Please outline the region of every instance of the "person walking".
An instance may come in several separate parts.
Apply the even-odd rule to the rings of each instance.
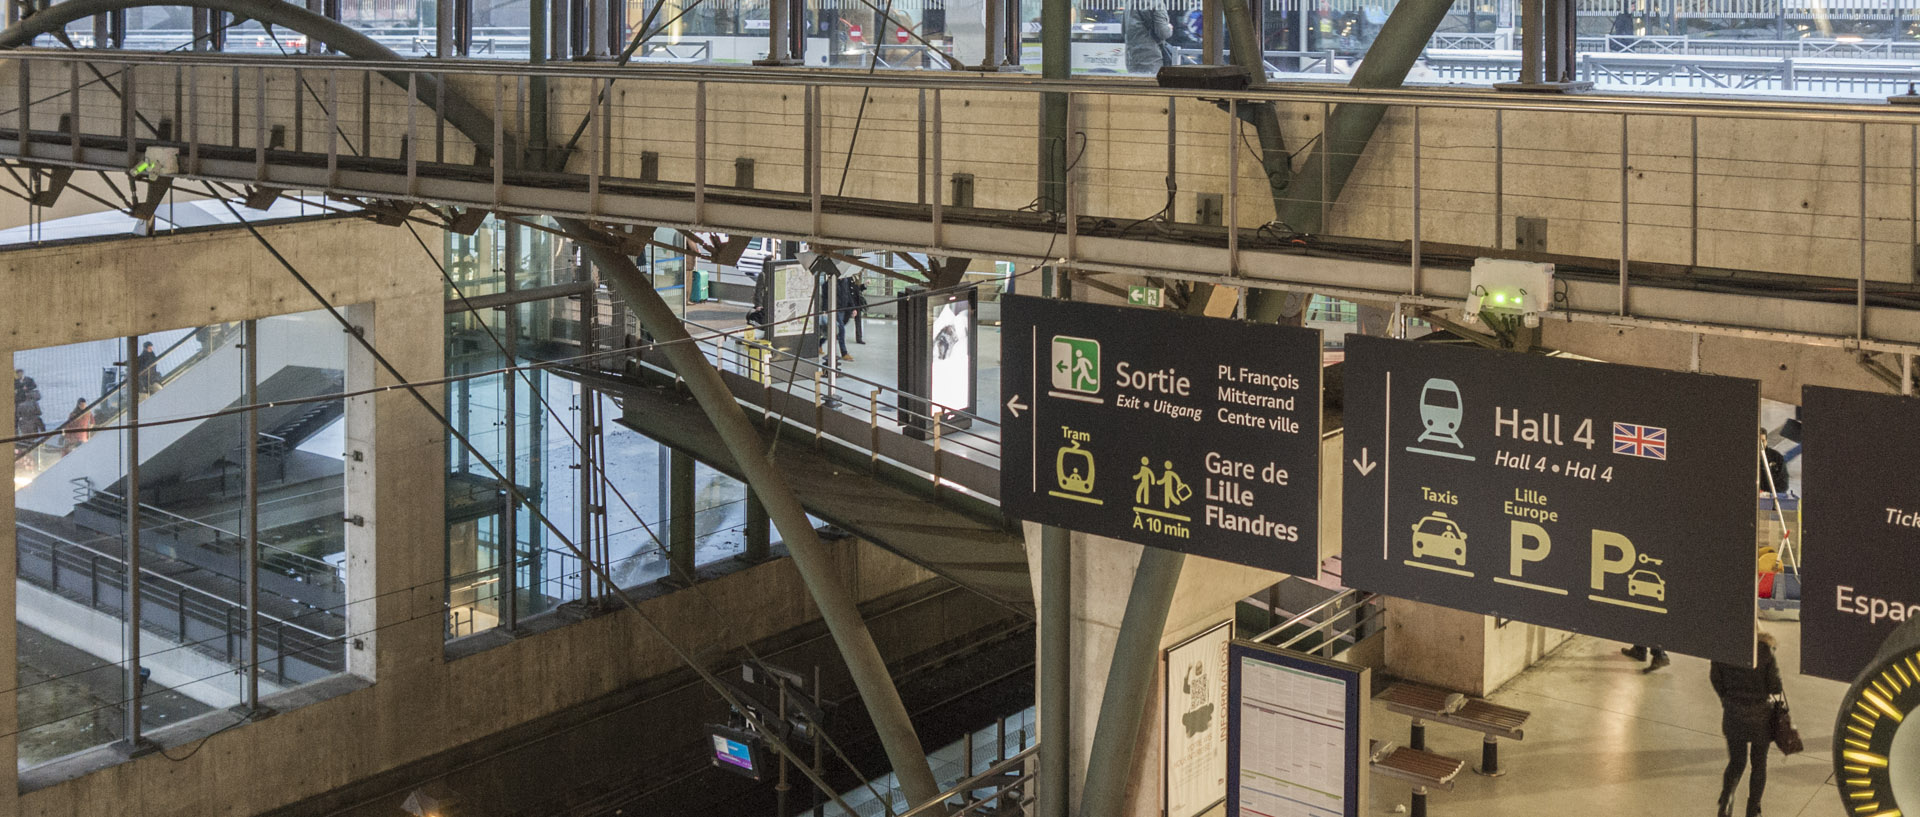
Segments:
[[[86,442],[90,435],[90,430],[93,425],[93,417],[84,398],[79,398],[62,427],[64,432],[63,446],[69,449],[73,449]]]
[[[15,434],[20,435],[37,434],[46,431],[40,402],[41,394],[36,382],[21,369],[15,368],[14,373],[15,411]],[[16,441],[16,453],[32,448],[39,439]]]
[[[846,330],[849,317],[853,311],[854,296],[847,279],[837,275],[822,278],[817,298],[819,336],[821,345],[820,355],[823,361],[829,359],[830,343],[837,345],[839,352],[836,361],[853,361],[848,349]],[[837,332],[829,332],[829,320],[837,328]]]
[[[1131,74],[1155,74],[1161,67],[1172,64],[1172,53],[1169,41],[1173,34],[1173,28],[1163,0],[1132,0],[1123,20],[1122,31],[1125,44],[1124,60],[1127,72]]]
[[[1665,650],[1658,647],[1650,647],[1639,645],[1634,645],[1620,650],[1622,654],[1636,661],[1646,661],[1651,654],[1651,662],[1641,671],[1645,673],[1651,673],[1672,664]]]
[[[1727,744],[1728,762],[1723,775],[1723,786],[1718,802],[1718,817],[1730,817],[1734,814],[1732,798],[1738,783],[1749,762],[1752,766],[1745,816],[1754,817],[1761,814],[1761,803],[1767,777],[1767,762],[1776,708],[1784,699],[1782,683],[1774,651],[1775,640],[1768,632],[1760,631],[1757,666],[1750,668],[1714,661],[1710,670],[1710,681],[1723,706],[1722,729]]]
[[[855,309],[852,315],[852,323],[855,334],[855,344],[865,345],[863,321],[868,302],[866,295],[867,286],[863,279],[856,277],[850,281],[850,288]]]
[[[144,342],[136,360],[135,367],[139,391],[145,394],[151,394],[157,382],[157,355],[154,351],[153,342]]]

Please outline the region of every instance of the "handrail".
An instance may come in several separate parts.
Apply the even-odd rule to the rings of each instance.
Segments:
[[[217,535],[241,539],[241,534],[202,520],[192,518],[150,505],[143,502],[140,506],[143,515],[150,513],[165,517],[176,522],[212,531]],[[308,555],[287,550],[265,542],[260,542],[259,546],[264,549],[278,552],[299,561],[318,565],[315,569],[327,572],[339,579],[339,571],[334,565]],[[94,495],[120,500],[125,498],[112,492],[83,485],[82,490]],[[295,499],[300,497],[282,497],[262,503],[262,507],[277,502]],[[306,496],[324,491],[300,495]]]
[[[1314,626],[1298,633],[1285,641],[1275,645],[1282,649],[1291,649],[1309,636],[1318,633],[1340,620],[1340,616],[1334,616],[1323,620]],[[1379,613],[1367,617],[1353,626],[1336,634],[1325,635],[1322,639],[1323,644],[1331,642],[1337,638],[1356,631],[1362,623],[1378,616]],[[1375,594],[1367,594],[1369,596],[1353,607],[1342,611],[1342,614],[1363,609],[1374,600]]]
[[[1682,116],[1736,119],[1772,119],[1912,125],[1911,113],[1881,101],[1834,102],[1829,100],[1690,97],[1594,93],[1574,95],[1517,95],[1492,89],[1451,86],[1410,86],[1394,89],[1359,89],[1343,85],[1306,82],[1274,82],[1254,91],[1200,91],[1158,88],[1151,79],[1121,76],[1051,80],[1027,75],[948,71],[886,73],[884,81],[862,70],[831,68],[779,69],[744,67],[716,67],[655,63],[615,70],[593,63],[551,63],[539,66],[464,59],[358,60],[322,55],[265,56],[184,52],[89,51],[77,58],[72,50],[21,48],[6,52],[9,59],[62,62],[80,61],[98,65],[156,65],[231,68],[242,67],[434,74],[627,80],[639,79],[745,85],[774,84],[801,87],[895,87],[990,92],[1103,94],[1163,98],[1198,98],[1260,102],[1367,104],[1437,108]]]
[[[721,342],[723,338],[736,337],[727,330],[683,319],[684,324],[714,334],[706,336],[693,336],[696,342],[704,344],[710,343],[723,353],[730,353]],[[924,402],[932,403],[930,398],[907,394],[895,386],[868,379],[853,373],[836,369],[837,378],[850,380]],[[760,343],[767,346],[771,353],[783,356],[791,362],[804,363],[807,359],[773,346],[763,338]],[[949,412],[964,416],[974,421],[997,427],[1002,426],[998,421],[972,412]],[[915,413],[920,417],[931,420],[933,416]],[[914,410],[901,407],[902,411],[912,412]],[[801,318],[792,320],[809,320],[812,318]],[[770,368],[775,364],[769,362]]]
[[[960,415],[997,428],[999,424],[968,412],[953,412],[949,415],[937,417],[908,406],[901,398],[931,405],[931,399],[908,394],[891,386],[860,380],[875,387],[867,396],[837,385],[827,386],[835,391],[820,393],[848,405],[857,404],[861,397],[873,397],[872,408],[883,408],[890,412],[899,412],[941,427],[943,443],[999,459],[999,441],[970,428],[949,430],[954,424],[951,415]],[[876,394],[885,391],[897,396],[894,403],[878,402]],[[783,379],[777,382],[790,390],[793,386],[806,385],[803,381]],[[993,444],[992,450],[965,442],[967,438]],[[717,350],[719,355],[734,355],[738,353],[723,347]],[[839,376],[857,380],[850,374],[838,371]],[[788,355],[795,360],[805,360]]]
[[[1358,597],[1360,601],[1352,606],[1359,607],[1371,601],[1377,594],[1350,588],[1342,591],[1324,600],[1255,636],[1251,640],[1258,642],[1263,642],[1279,634],[1287,628],[1299,625],[1309,619],[1315,614],[1338,604],[1343,601]]]
[[[109,560],[124,567],[126,563],[123,557],[114,555],[45,530],[28,522],[16,521],[17,525],[41,536],[72,548],[76,548]],[[216,604],[239,609],[242,605],[186,583],[143,567],[140,574],[158,580],[212,600]],[[265,620],[284,627],[289,627],[322,639],[333,640],[340,637],[318,631],[276,616],[262,610],[257,613]]]
[[[935,814],[947,815],[948,801],[956,797],[967,797],[969,792],[983,788],[988,781],[1023,765],[1028,758],[1036,754],[1041,744],[1037,739],[1032,745],[990,767],[985,771],[961,781],[928,801],[912,807],[895,817],[922,817]],[[1024,776],[1018,780],[1011,781],[1004,786],[994,787],[996,792],[1022,784],[1028,778]],[[993,799],[990,795],[984,799]]]

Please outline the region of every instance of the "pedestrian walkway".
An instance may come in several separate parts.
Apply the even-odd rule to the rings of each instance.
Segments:
[[[1577,636],[1490,697],[1494,702],[1532,711],[1523,741],[1502,745],[1501,765],[1509,773],[1497,778],[1461,773],[1454,791],[1431,794],[1430,814],[1482,817],[1536,817],[1540,815],[1713,815],[1727,754],[1720,730],[1720,707],[1708,680],[1709,661],[1675,654],[1672,666],[1650,674],[1639,672],[1642,665],[1619,654],[1620,643]],[[1773,751],[1763,806],[1767,817],[1839,817],[1845,813],[1833,782],[1830,750],[1833,722],[1846,685],[1798,675],[1799,623],[1770,621],[1762,624],[1780,640],[1778,655],[1786,690],[1808,750],[1789,759]],[[1475,763],[1481,753],[1481,734],[1433,725],[1427,731],[1428,749]],[[1405,744],[1410,720],[1375,703],[1370,736]],[[1371,800],[1374,814],[1384,814],[1411,800],[1406,785],[1374,778]],[[1744,804],[1745,781],[1736,794],[1736,806]]]

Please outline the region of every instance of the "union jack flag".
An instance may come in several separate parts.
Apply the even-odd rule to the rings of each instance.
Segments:
[[[1665,461],[1667,458],[1667,428],[1615,422],[1613,426],[1613,453]]]

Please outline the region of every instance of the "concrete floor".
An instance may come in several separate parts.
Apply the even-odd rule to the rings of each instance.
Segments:
[[[19,768],[24,768],[115,740],[123,733],[124,668],[99,659],[24,625],[18,627],[17,701],[21,732],[19,736]],[[208,712],[211,708],[172,690],[150,685],[143,700],[143,718],[148,728],[157,728]]]
[[[1643,675],[1638,664],[1619,654],[1620,643],[1577,637],[1493,695],[1493,701],[1531,711],[1524,741],[1501,745],[1502,778],[1487,778],[1471,772],[1481,753],[1480,735],[1451,727],[1429,725],[1428,750],[1470,761],[1451,792],[1433,792],[1429,802],[1430,814],[1500,817],[1511,815],[1713,815],[1725,761],[1725,747],[1719,731],[1720,708],[1708,680],[1707,660],[1675,655],[1671,667]],[[1798,675],[1799,623],[1770,621],[1762,625],[1778,637],[1783,680],[1808,751],[1790,758],[1773,751],[1763,805],[1769,817],[1837,817],[1846,813],[1832,781],[1829,744],[1844,684]],[[1410,720],[1373,705],[1371,737],[1406,744]],[[1375,778],[1371,794],[1372,813],[1390,814],[1396,805],[1409,803],[1409,789],[1402,783]],[[1744,780],[1735,798],[1745,801]]]

